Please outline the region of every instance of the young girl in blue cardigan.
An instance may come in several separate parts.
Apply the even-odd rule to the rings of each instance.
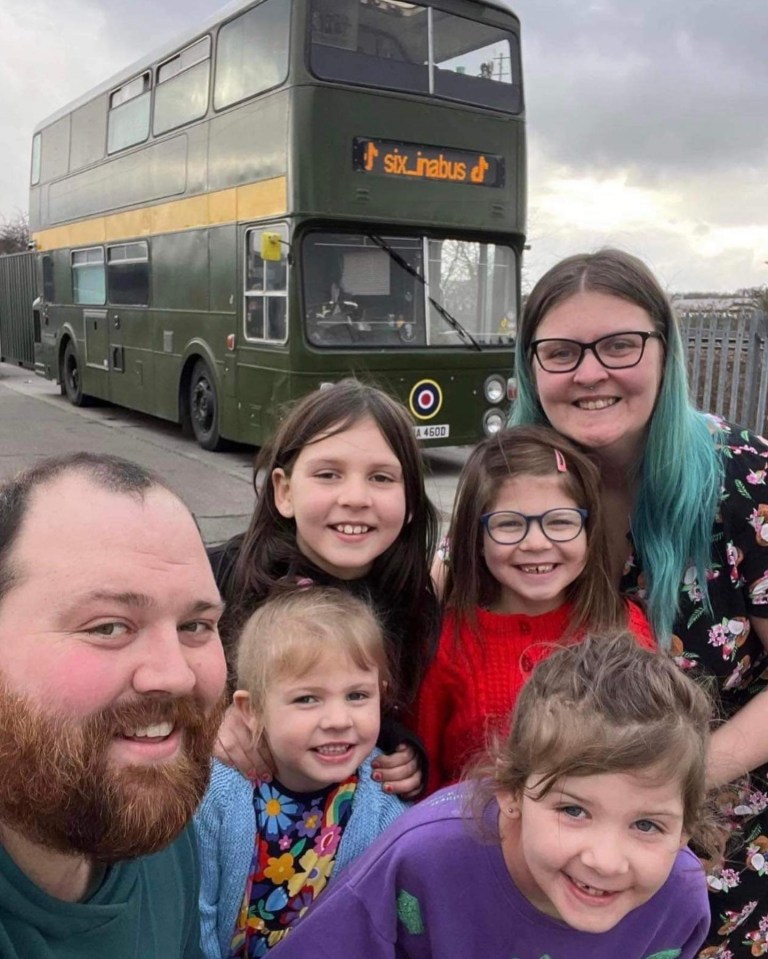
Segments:
[[[255,745],[270,759],[275,778],[254,782],[215,760],[210,787],[195,818],[200,847],[202,944],[206,959],[259,958],[284,937],[324,888],[380,834],[406,807],[372,780],[371,764],[379,731],[382,693],[389,681],[385,643],[380,625],[367,603],[337,588],[297,585],[296,590],[278,595],[259,608],[246,623],[240,639],[237,664],[238,689],[233,699],[250,729]]]

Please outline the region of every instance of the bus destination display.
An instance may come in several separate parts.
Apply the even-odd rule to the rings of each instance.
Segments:
[[[389,140],[355,137],[353,141],[353,168],[358,171],[386,176],[407,177],[497,187],[504,187],[504,160],[501,156]]]

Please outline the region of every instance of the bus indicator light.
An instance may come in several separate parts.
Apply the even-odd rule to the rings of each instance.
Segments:
[[[442,390],[438,383],[430,379],[418,381],[412,389],[409,396],[409,404],[412,414],[421,421],[433,418],[441,409],[443,400]]]
[[[385,140],[357,137],[353,140],[353,166],[356,171],[392,177],[405,177],[497,187],[504,187],[504,158],[496,155]]]

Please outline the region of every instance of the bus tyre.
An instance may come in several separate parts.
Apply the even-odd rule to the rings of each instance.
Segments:
[[[203,360],[198,360],[193,369],[189,387],[189,414],[193,435],[200,446],[205,450],[216,451],[224,449],[226,444],[219,435],[219,407],[215,381],[207,363]]]
[[[71,404],[80,407],[89,405],[89,398],[83,391],[81,369],[75,344],[70,340],[66,346],[62,362],[61,377],[62,391]]]

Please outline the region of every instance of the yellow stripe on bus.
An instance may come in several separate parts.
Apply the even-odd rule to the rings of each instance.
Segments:
[[[215,192],[124,212],[95,217],[58,227],[43,230],[33,234],[37,251],[77,247],[177,232],[186,230],[238,222],[286,213],[287,204],[287,184],[285,176]]]

